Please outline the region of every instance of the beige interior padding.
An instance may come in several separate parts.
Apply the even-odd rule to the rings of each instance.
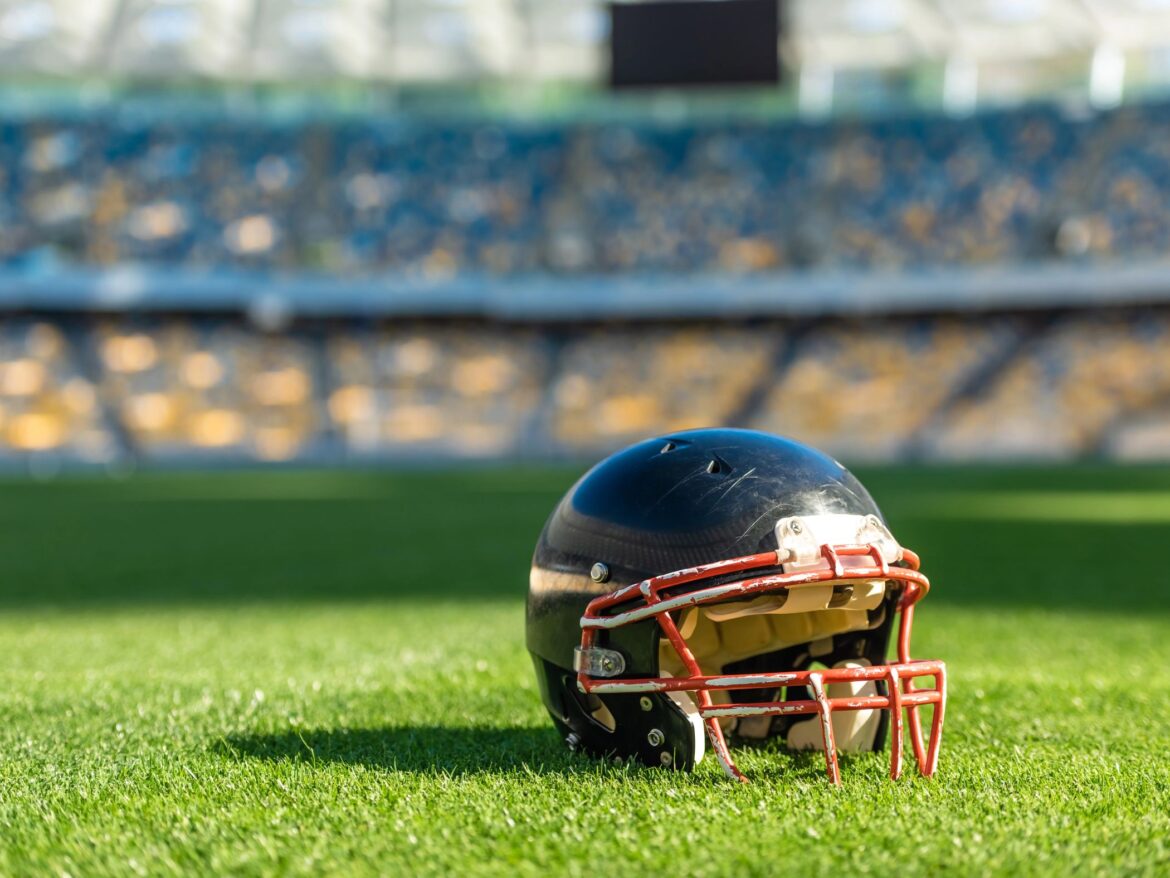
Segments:
[[[679,630],[706,675],[721,674],[725,665],[764,653],[818,640],[837,634],[864,629],[868,626],[868,611],[880,605],[885,589],[883,580],[856,582],[847,603],[839,608],[825,609],[833,599],[833,584],[791,589],[787,600],[776,600],[783,595],[764,596],[753,600],[690,608],[680,617]],[[664,638],[660,643],[660,668],[675,677],[686,672],[671,643]]]
[[[880,712],[876,710],[833,711],[831,718],[836,747],[841,752],[859,752],[871,749],[880,720]],[[789,729],[787,743],[790,749],[801,750],[824,750],[820,716],[812,716],[795,724]],[[826,687],[826,695],[831,698],[854,696],[870,696],[878,694],[875,681],[833,682]],[[834,668],[868,667],[870,663],[863,658],[835,663]]]
[[[791,589],[784,593],[763,596],[749,601],[729,602],[708,607],[693,607],[683,613],[679,622],[679,631],[693,653],[704,675],[719,675],[728,664],[769,652],[829,638],[834,635],[864,629],[869,625],[868,611],[879,606],[885,593],[885,582],[880,579],[852,582],[852,592],[846,600],[839,592],[835,600],[833,583]],[[664,637],[659,646],[660,669],[665,675],[682,676],[687,673],[672,644]],[[726,703],[731,700],[728,692],[712,691],[715,703]],[[726,730],[735,725],[735,718],[724,718],[719,720]],[[841,606],[828,610],[829,604],[841,602]]]

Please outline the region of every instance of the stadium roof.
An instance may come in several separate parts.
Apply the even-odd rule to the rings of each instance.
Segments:
[[[70,75],[125,74],[147,78],[202,76],[235,80],[297,80],[327,76],[386,82],[474,81],[482,78],[599,81],[606,75],[607,5],[599,0],[0,0],[0,70]],[[794,64],[833,68],[893,68],[958,59],[975,64],[1054,57],[1106,48],[1120,52],[1170,47],[1170,0],[792,0],[787,6],[788,34],[782,48]]]

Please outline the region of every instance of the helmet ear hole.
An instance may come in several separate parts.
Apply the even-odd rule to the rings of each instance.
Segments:
[[[612,712],[600,697],[592,693],[584,693],[578,690],[575,679],[566,679],[566,686],[572,693],[575,701],[583,714],[589,717],[591,721],[605,731],[612,734],[616,730],[617,722]]]
[[[611,712],[604,702],[598,696],[591,696],[592,700],[596,702],[596,706],[590,711],[590,715],[594,721],[604,727],[610,734],[616,730],[616,720]]]

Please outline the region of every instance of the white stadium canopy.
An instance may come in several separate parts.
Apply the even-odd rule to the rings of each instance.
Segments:
[[[601,82],[606,77],[607,8],[597,0],[0,0],[0,69],[10,72],[85,75],[108,73],[148,78],[207,77],[238,81],[293,81],[326,77],[396,83],[503,79]],[[1096,77],[1115,78],[1117,59],[1134,52],[1163,51],[1170,46],[1170,0],[793,0],[783,5],[787,31],[779,47],[790,66],[803,72],[906,68],[927,63],[945,64],[961,85],[966,67],[1088,54]]]

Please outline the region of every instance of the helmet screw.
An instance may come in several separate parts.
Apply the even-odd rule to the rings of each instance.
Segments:
[[[616,665],[614,661],[611,657],[607,656],[601,660],[601,668],[605,673],[609,674],[614,672]]]
[[[576,751],[581,741],[580,737],[575,733],[571,733],[565,737],[565,742],[570,751]]]
[[[608,566],[602,562],[596,562],[592,567],[590,573],[591,579],[596,582],[601,583],[608,581],[610,576],[610,572]]]
[[[803,529],[800,521],[793,521],[790,525],[790,529],[792,533],[797,534],[801,534]]]
[[[655,727],[648,732],[647,739],[651,746],[659,746],[664,742],[665,738],[664,733]]]
[[[647,712],[651,711],[653,706],[653,701],[647,696],[642,696],[639,701],[642,711]]]
[[[664,766],[670,766],[673,762],[673,757],[671,753],[667,751],[661,751],[659,757],[660,763]]]

